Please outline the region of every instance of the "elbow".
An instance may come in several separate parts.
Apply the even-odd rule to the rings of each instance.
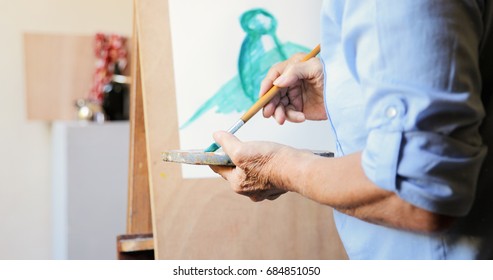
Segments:
[[[399,213],[401,214],[394,217],[395,221],[394,225],[398,228],[411,231],[428,234],[438,234],[449,230],[453,225],[457,218],[453,216],[439,214],[413,205],[406,202],[394,195],[398,207],[394,208],[394,213]]]

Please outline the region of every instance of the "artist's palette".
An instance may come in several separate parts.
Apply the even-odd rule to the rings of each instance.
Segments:
[[[186,164],[201,165],[216,165],[231,166],[235,166],[229,157],[225,153],[220,150],[215,152],[205,152],[202,150],[171,150],[163,153],[162,155],[165,162],[170,162]],[[325,157],[332,157],[335,155],[331,152],[321,151],[313,151],[314,154]]]
[[[163,153],[163,160],[167,162],[171,162],[188,164],[201,165],[219,165],[234,166],[231,160],[225,153],[220,151],[212,152],[204,152],[204,150],[171,150]]]

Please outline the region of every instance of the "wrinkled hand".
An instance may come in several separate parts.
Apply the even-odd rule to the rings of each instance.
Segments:
[[[281,188],[282,182],[276,182],[276,174],[273,173],[273,163],[281,151],[288,147],[279,144],[268,142],[242,142],[233,135],[223,131],[214,133],[214,138],[216,143],[220,144],[225,152],[231,159],[235,163],[236,167],[220,166],[210,166],[213,171],[219,174],[230,183],[233,190],[238,193],[247,196],[254,201],[261,201],[265,199],[273,200],[288,191]]]
[[[300,62],[305,54],[298,54],[285,61],[274,65],[269,71],[265,79],[262,81],[259,95],[262,96],[274,85],[281,88],[280,93],[264,106],[263,113],[265,118],[274,117],[277,122],[282,125],[286,120],[297,123],[307,120],[326,120],[327,116],[325,108],[323,93],[324,85],[324,75],[323,66],[319,58],[312,58],[304,62]]]

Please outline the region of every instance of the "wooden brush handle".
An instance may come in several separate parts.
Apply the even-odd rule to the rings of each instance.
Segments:
[[[241,118],[245,123],[251,118],[262,108],[277,94],[280,88],[274,85],[264,95],[260,97],[257,101]],[[304,57],[301,61],[302,62],[306,61],[316,56],[320,51],[320,45],[317,45],[313,50]]]

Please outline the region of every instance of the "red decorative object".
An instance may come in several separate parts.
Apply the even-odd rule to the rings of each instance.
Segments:
[[[93,79],[93,84],[90,91],[89,100],[94,103],[101,104],[103,100],[103,87],[110,82],[117,67],[120,73],[124,71],[127,65],[128,60],[127,58],[128,52],[126,43],[127,39],[122,36],[114,34],[108,34],[98,33],[95,35],[94,48],[96,59],[96,67]]]

